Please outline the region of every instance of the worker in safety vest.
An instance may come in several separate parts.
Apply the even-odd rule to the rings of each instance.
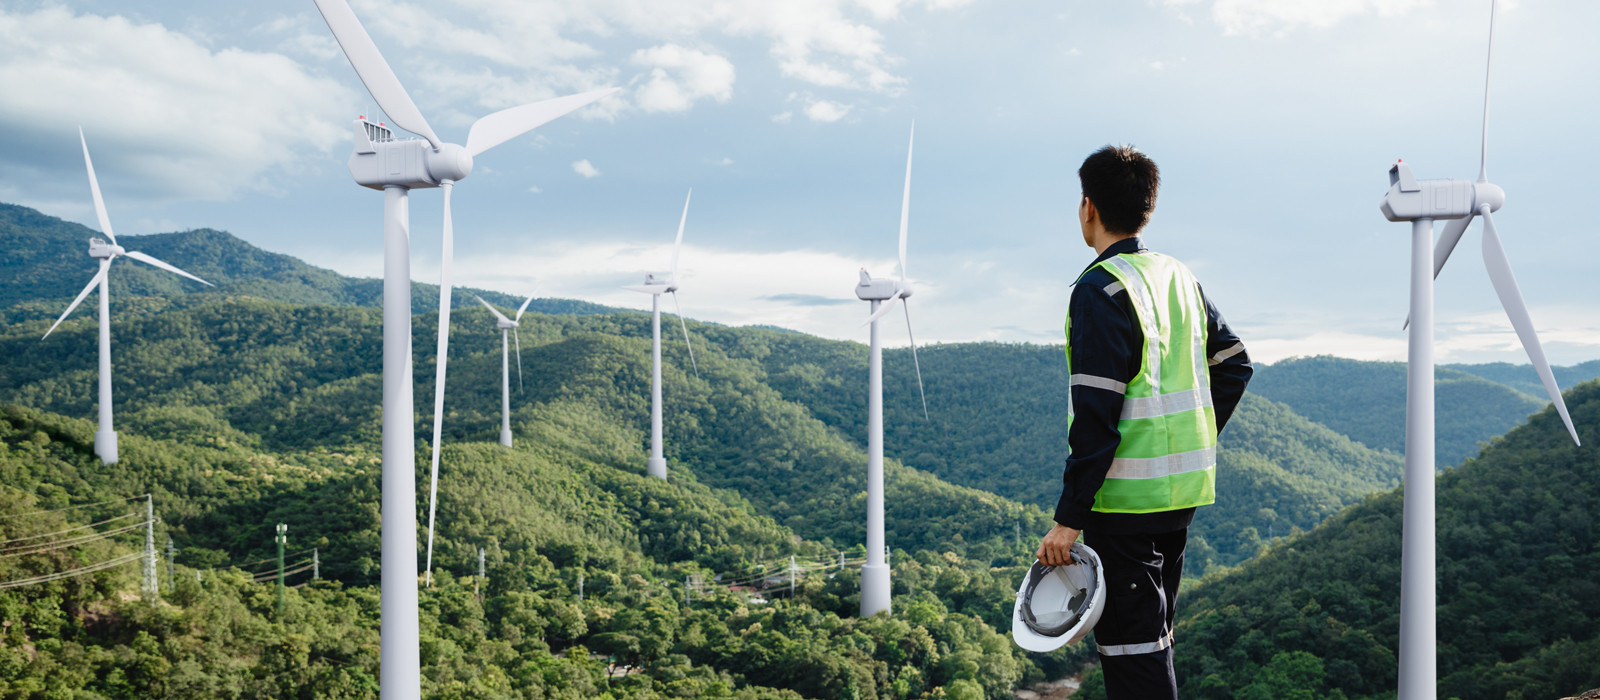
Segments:
[[[1190,270],[1176,259],[1148,250],[1138,235],[1151,218],[1160,185],[1157,164],[1130,146],[1107,146],[1090,155],[1078,170],[1082,194],[1078,212],[1084,241],[1098,256],[1078,278],[1071,294],[1066,330],[1070,391],[1068,406],[1068,455],[1054,527],[1043,539],[1036,556],[1045,565],[1070,564],[1068,552],[1079,536],[1100,555],[1107,589],[1106,608],[1093,631],[1110,700],[1176,698],[1172,625],[1189,526],[1197,507],[1214,503],[1217,435],[1234,410],[1253,371],[1243,345],[1205,295]]]

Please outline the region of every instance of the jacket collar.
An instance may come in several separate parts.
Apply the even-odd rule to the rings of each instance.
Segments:
[[[1147,250],[1138,235],[1117,241],[1111,245],[1091,263],[1084,269],[1085,273],[1106,260],[1116,255],[1143,252]]]

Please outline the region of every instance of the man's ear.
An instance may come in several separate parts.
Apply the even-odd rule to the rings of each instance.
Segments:
[[[1082,221],[1086,224],[1091,224],[1098,216],[1098,211],[1092,201],[1085,196],[1082,199],[1081,209],[1082,213]]]

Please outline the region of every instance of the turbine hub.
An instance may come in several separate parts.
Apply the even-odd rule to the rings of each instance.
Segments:
[[[469,175],[473,166],[473,159],[470,153],[460,145],[445,143],[438,151],[426,150],[426,162],[428,173],[437,181],[449,180],[453,182],[458,182]]]
[[[1480,207],[1485,204],[1489,204],[1491,212],[1500,210],[1505,201],[1505,193],[1499,186],[1486,182],[1476,182],[1475,187],[1475,196],[1476,204]]]

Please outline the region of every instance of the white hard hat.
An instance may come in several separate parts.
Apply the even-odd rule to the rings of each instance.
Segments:
[[[1106,592],[1103,568],[1099,557],[1091,548],[1079,542],[1073,545],[1071,552],[1073,563],[1065,566],[1047,566],[1036,561],[1019,587],[1013,614],[1013,638],[1020,647],[1033,652],[1048,652],[1083,639],[1098,621],[1105,607]]]

